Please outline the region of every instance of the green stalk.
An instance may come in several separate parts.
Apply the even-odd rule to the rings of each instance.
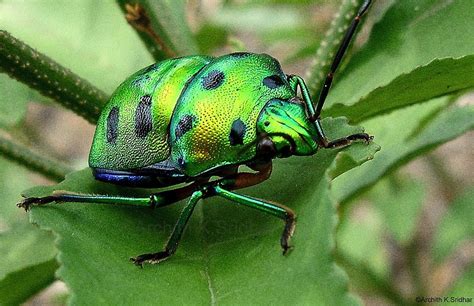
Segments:
[[[38,52],[23,42],[10,35],[7,31],[0,30],[0,71],[4,71],[10,76],[38,91],[45,96],[51,98],[65,107],[73,111],[87,120],[92,123],[96,123],[100,114],[100,112],[107,99],[107,95],[86,81],[46,56]]]
[[[142,41],[145,45],[147,49],[156,61],[158,61],[177,56],[177,52],[171,45],[168,39],[164,38],[163,31],[158,32],[153,29],[156,28],[156,18],[153,18],[153,23],[149,16],[155,17],[150,12],[150,10],[145,8],[139,3],[132,5],[125,1],[117,0],[118,4],[124,13],[127,21],[136,31]]]
[[[58,161],[52,160],[30,150],[29,148],[22,144],[17,143],[12,140],[7,139],[0,134],[0,154],[13,161],[54,181],[62,181],[65,177],[65,175],[73,170],[72,168]]]
[[[124,14],[127,21],[136,31],[148,50],[156,61],[160,61],[169,58],[186,55],[197,54],[198,50],[195,40],[185,21],[186,1],[181,0],[177,1],[167,1],[137,0],[133,1],[127,0],[116,0],[116,2]]]
[[[343,0],[341,5],[322,41],[313,59],[313,61],[306,73],[306,82],[313,97],[318,97],[320,91],[323,85],[325,79],[330,69],[332,61],[341,43],[346,31],[350,25],[358,10],[364,0]]]

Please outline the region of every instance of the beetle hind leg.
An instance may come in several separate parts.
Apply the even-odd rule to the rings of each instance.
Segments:
[[[48,196],[40,197],[26,197],[17,204],[18,207],[23,208],[27,211],[33,206],[39,206],[54,202],[59,203],[66,203],[70,202],[77,203],[90,203],[101,204],[124,205],[140,206],[153,208],[166,206],[187,198],[195,191],[198,185],[197,183],[193,183],[186,186],[179,188],[152,194],[148,197],[133,197],[98,194],[87,194],[77,193],[61,190],[57,190]]]

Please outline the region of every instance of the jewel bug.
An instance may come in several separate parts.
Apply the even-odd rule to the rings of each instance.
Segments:
[[[119,86],[103,109],[97,125],[89,157],[89,165],[96,180],[119,185],[152,188],[172,187],[176,188],[152,194],[146,198],[83,194],[57,192],[45,197],[23,199],[17,206],[27,209],[33,204],[40,205],[52,202],[79,202],[161,207],[189,198],[175,226],[163,251],[141,255],[130,259],[137,265],[161,262],[175,253],[185,227],[198,201],[208,197],[217,196],[270,214],[283,220],[285,224],[280,242],[284,255],[290,249],[289,241],[295,229],[296,219],[295,213],[289,208],[279,204],[239,194],[232,191],[258,184],[270,177],[273,159],[315,154],[319,148],[332,148],[346,146],[355,141],[369,142],[373,138],[365,133],[359,133],[331,141],[326,137],[320,122],[320,114],[332,83],[333,76],[338,67],[362,17],[372,1],[366,0],[359,9],[344,37],[335,56],[315,107],[303,79],[298,76],[284,74],[277,60],[268,55],[242,52],[217,57],[201,56],[189,56],[165,60],[145,68],[132,75]],[[241,165],[249,166],[254,172],[238,172]],[[211,176],[220,178],[211,182]]]

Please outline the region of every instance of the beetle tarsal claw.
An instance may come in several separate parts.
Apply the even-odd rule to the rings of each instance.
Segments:
[[[137,258],[139,257],[131,257],[130,260],[132,262],[137,266],[141,268],[143,268],[143,262],[142,262]]]
[[[25,211],[28,211],[30,207],[34,202],[37,198],[24,198],[24,199],[17,203],[17,207],[25,209]]]
[[[136,265],[143,268],[143,264],[146,263],[153,264],[157,264],[165,260],[170,257],[170,254],[166,251],[156,253],[139,255],[140,256],[130,258],[130,262],[131,261]]]
[[[282,253],[284,256],[289,254],[289,252],[290,252],[295,248],[291,245],[285,245],[287,246],[283,247],[283,249]]]
[[[28,211],[32,205],[40,205],[49,203],[54,201],[58,198],[54,196],[47,196],[45,197],[26,197],[21,201],[17,203],[17,207],[26,209],[24,211]]]

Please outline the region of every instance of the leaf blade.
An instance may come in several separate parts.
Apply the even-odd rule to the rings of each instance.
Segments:
[[[474,42],[470,38],[474,33],[474,27],[469,16],[470,3],[462,1],[438,1],[424,0],[413,2],[397,2],[388,9],[381,21],[375,25],[368,42],[359,52],[354,55],[346,68],[336,76],[334,87],[328,99],[325,111],[327,115],[334,116],[343,112],[355,122],[392,109],[427,100],[458,90],[473,87],[471,75],[474,50]],[[396,100],[390,101],[395,96]]]

